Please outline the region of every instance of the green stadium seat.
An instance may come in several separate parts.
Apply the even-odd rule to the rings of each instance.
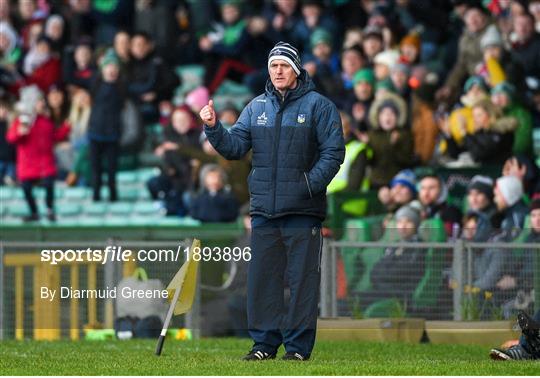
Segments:
[[[118,186],[129,184],[133,184],[137,182],[137,172],[135,171],[122,171],[118,173],[116,177]]]
[[[102,226],[104,223],[104,218],[102,217],[93,217],[83,216],[78,219],[77,218],[76,224],[80,226]]]
[[[160,174],[160,172],[159,168],[146,168],[144,169],[139,169],[137,172],[137,181],[142,184],[146,185],[146,182],[150,179]]]
[[[13,198],[14,194],[14,192],[18,189],[8,186],[0,186],[0,201],[10,200]]]
[[[91,197],[91,191],[89,188],[83,187],[68,187],[64,189],[64,191],[62,197],[63,198],[68,200],[81,201]]]
[[[8,206],[9,206],[9,212],[10,216],[14,217],[18,217],[22,218],[22,217],[30,215],[30,211],[27,204],[25,202],[17,201],[11,201]]]
[[[142,201],[135,203],[133,207],[133,213],[140,215],[152,215],[161,216],[163,215],[162,210],[162,208],[159,202],[149,201]]]
[[[200,221],[195,219],[188,216],[185,217],[181,218],[180,217],[180,221],[183,226],[199,226],[203,223]]]
[[[9,209],[6,203],[4,203],[8,201],[0,201],[0,217],[2,218],[6,217],[9,213]]]
[[[22,219],[23,218],[13,218],[9,217],[7,218],[3,218],[2,221],[2,225],[9,226],[18,226],[23,224],[24,223]]]
[[[86,216],[91,216],[102,217],[107,213],[108,209],[108,204],[103,202],[90,202],[83,207],[83,211]]]
[[[120,200],[125,201],[136,201],[139,196],[141,191],[147,189],[142,189],[137,187],[129,186],[123,186],[121,185],[118,189],[118,195]]]
[[[72,218],[78,216],[81,212],[81,205],[77,203],[68,203],[64,202],[56,205],[56,213],[58,217],[70,217]]]
[[[129,224],[129,217],[121,216],[107,216],[103,221],[103,225],[108,226],[125,226]]]
[[[110,214],[114,216],[124,216],[128,215],[132,212],[133,206],[133,204],[128,202],[114,202],[109,205],[109,210],[108,208],[109,214]]]

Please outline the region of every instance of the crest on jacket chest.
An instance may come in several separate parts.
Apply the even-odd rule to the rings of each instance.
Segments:
[[[304,114],[298,114],[297,121],[297,123],[301,124],[305,123],[306,119],[306,115]]]

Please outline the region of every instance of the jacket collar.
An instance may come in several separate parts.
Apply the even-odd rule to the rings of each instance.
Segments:
[[[297,99],[301,97],[310,91],[315,90],[315,86],[313,82],[305,70],[301,68],[301,72],[297,79],[297,87],[292,90],[287,91],[284,98],[283,105],[289,102]],[[276,100],[277,104],[281,104],[281,95],[275,88],[270,79],[268,79],[266,85],[265,92],[266,96]]]

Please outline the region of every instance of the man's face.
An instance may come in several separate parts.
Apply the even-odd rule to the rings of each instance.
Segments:
[[[533,33],[534,29],[531,21],[529,17],[520,15],[514,19],[513,29],[517,36],[520,41],[526,41],[530,38]]]
[[[408,77],[407,73],[406,73],[401,70],[393,70],[391,74],[391,78],[392,82],[396,88],[402,89],[406,87],[407,83]]]
[[[396,204],[403,205],[409,203],[413,198],[413,194],[410,189],[406,186],[401,184],[395,184],[391,189],[391,196],[393,200]]]
[[[414,222],[409,219],[405,217],[401,217],[403,218],[398,219],[396,223],[396,225],[398,233],[402,239],[406,240],[412,237],[416,232],[416,228]]]
[[[131,43],[129,34],[124,32],[120,32],[115,35],[114,40],[114,49],[118,56],[124,58],[124,59],[129,56],[130,47],[130,43]]]
[[[136,36],[132,39],[131,44],[131,54],[137,59],[143,59],[147,56],[150,51],[151,45],[144,37],[140,36]]]
[[[354,85],[354,90],[356,98],[361,101],[366,101],[370,99],[372,97],[373,93],[373,89],[372,85],[367,82],[361,81]]]
[[[92,52],[89,46],[83,45],[77,47],[74,54],[74,58],[76,63],[78,67],[82,67],[80,68],[86,67],[90,64],[92,57]]]
[[[353,51],[345,51],[342,56],[342,69],[345,74],[349,76],[352,76],[359,70],[363,67],[363,63],[362,59],[358,53]]]
[[[531,227],[536,233],[540,233],[540,209],[536,209],[532,211],[531,210],[530,215],[531,223]]]
[[[441,189],[439,181],[435,178],[430,177],[426,177],[421,181],[420,186],[419,195],[419,199],[422,205],[427,206],[433,205],[436,202],[440,195]]]
[[[213,192],[217,192],[223,188],[223,182],[220,173],[217,171],[210,171],[205,177],[205,186],[209,191]]]
[[[371,58],[378,54],[378,53],[382,51],[383,47],[382,41],[377,37],[375,36],[369,36],[362,42],[363,49],[366,55]]]
[[[323,62],[329,60],[331,56],[332,50],[331,46],[326,43],[318,43],[317,45],[313,47],[313,55]]]
[[[222,18],[225,23],[229,25],[233,24],[238,20],[240,16],[240,13],[239,8],[233,5],[227,4],[228,5],[223,5],[221,9]]]
[[[469,209],[474,210],[476,211],[485,209],[489,204],[489,200],[487,196],[483,193],[480,191],[476,189],[471,189],[468,193],[467,198]]]
[[[501,192],[498,187],[499,186],[495,186],[494,193],[494,201],[499,211],[504,209],[508,207],[508,205]]]
[[[181,110],[174,111],[171,117],[171,123],[176,132],[180,134],[184,134],[188,132],[190,128],[192,120],[189,114],[185,111]]]
[[[468,31],[472,33],[475,33],[483,29],[486,23],[486,19],[484,15],[480,10],[476,9],[471,9],[466,12],[465,17],[465,24]]]
[[[270,78],[272,83],[277,90],[281,92],[295,87],[297,82],[297,78],[296,74],[291,66],[285,61],[280,59],[276,59],[271,62],[269,69]]]

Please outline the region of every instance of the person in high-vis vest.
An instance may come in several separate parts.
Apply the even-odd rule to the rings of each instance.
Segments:
[[[360,193],[369,190],[369,181],[361,178],[366,176],[362,170],[366,165],[366,161],[372,158],[372,151],[367,144],[360,142],[352,131],[350,118],[345,112],[340,112],[345,143],[345,156],[344,161],[335,177],[330,183],[327,188],[327,194],[332,194],[343,191]],[[342,205],[342,210],[349,214],[358,216],[364,215],[367,209],[367,200],[359,198],[345,201]]]

